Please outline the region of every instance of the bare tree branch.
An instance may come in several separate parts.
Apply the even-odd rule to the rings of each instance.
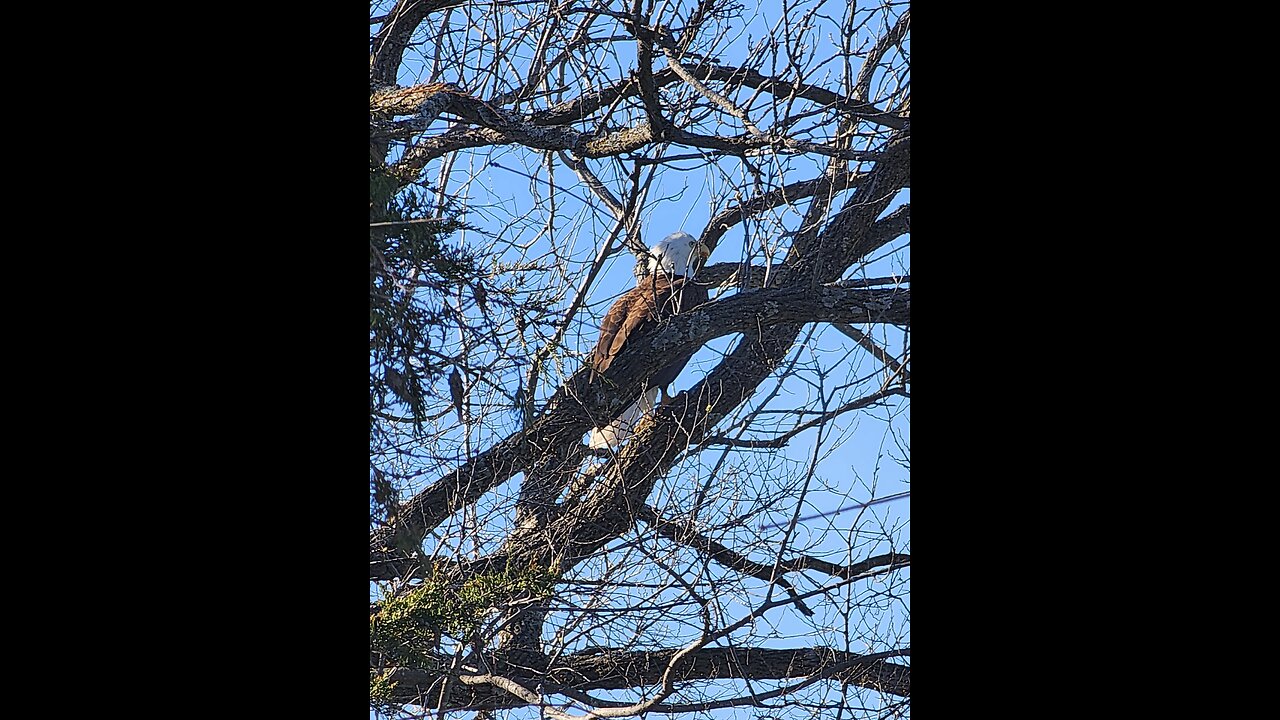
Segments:
[[[904,129],[908,123],[906,119],[893,113],[878,109],[872,104],[841,96],[819,86],[782,80],[766,76],[750,68],[726,66],[714,64],[684,65],[685,71],[708,82],[722,82],[739,87],[748,87],[770,93],[779,98],[798,98],[814,103],[817,107],[830,108],[893,129]],[[619,100],[640,95],[640,88],[635,78],[631,78],[606,89],[594,92],[534,114],[532,119],[536,124],[551,125],[585,120],[603,107],[607,107]],[[681,77],[672,68],[652,73],[655,89],[681,81]]]
[[[910,11],[908,8],[900,15],[892,28],[878,39],[865,60],[855,83],[854,97],[863,100],[868,97],[873,76],[881,60],[890,47],[900,44],[910,26]]]
[[[585,698],[582,691],[611,690],[656,684],[678,651],[626,651],[600,648],[593,652],[564,655],[554,661],[528,653],[511,654],[495,653],[485,657],[484,665],[492,670],[482,675],[461,675],[464,686],[455,688],[445,704],[450,710],[510,708],[539,703],[539,697],[527,687],[539,683],[545,690]],[[843,682],[901,696],[910,696],[910,667],[889,662],[893,657],[910,657],[909,648],[864,656],[829,648],[776,649],[772,648],[703,648],[688,655],[675,680],[754,678],[758,680],[813,677]],[[405,702],[413,702],[431,690],[439,675],[426,671],[400,668],[392,670],[388,677],[396,683],[395,694]],[[684,712],[728,705],[700,704],[656,705],[648,709],[652,712]],[[597,707],[620,707],[625,703],[591,699]],[[496,691],[476,686],[495,685]]]
[[[707,437],[702,443],[748,448],[783,448],[797,435],[805,431],[824,424],[835,418],[848,412],[872,406],[891,396],[907,394],[900,385],[883,389],[869,396],[841,406],[836,409],[819,415],[815,418],[799,425],[778,437],[761,440],[745,440],[719,436]]]
[[[675,317],[638,336],[614,362],[598,384],[590,384],[590,372],[580,370],[549,400],[546,412],[532,427],[511,436],[440,480],[403,505],[394,530],[384,529],[374,533],[369,543],[376,560],[395,548],[415,548],[423,534],[503,481],[529,467],[538,450],[575,437],[577,443],[589,428],[627,404],[638,393],[645,374],[654,372],[674,349],[698,346],[723,335],[780,323],[831,322],[861,322],[910,325],[910,290],[845,289],[825,286],[815,293],[795,286],[744,292]],[[375,562],[371,577],[385,577],[389,568]]]

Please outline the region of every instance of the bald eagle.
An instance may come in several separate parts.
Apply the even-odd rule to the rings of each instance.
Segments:
[[[709,299],[706,287],[693,281],[698,268],[709,256],[710,250],[706,245],[685,232],[674,232],[650,249],[648,262],[649,276],[637,279],[637,286],[620,297],[609,310],[602,323],[599,339],[587,363],[596,373],[603,373],[621,351],[632,334],[674,315],[705,303]],[[589,445],[593,449],[615,447],[627,439],[643,414],[651,410],[660,392],[666,397],[666,388],[681,372],[693,354],[692,350],[687,353],[678,353],[664,366],[648,379],[641,396],[624,410],[606,428],[592,428]]]

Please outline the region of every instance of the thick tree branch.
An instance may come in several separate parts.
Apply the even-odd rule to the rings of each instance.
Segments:
[[[633,526],[635,511],[642,506],[658,479],[665,476],[682,449],[700,442],[715,425],[754,394],[760,383],[784,361],[804,325],[819,318],[778,317],[779,307],[767,306],[770,318],[749,326],[738,346],[701,382],[644,418],[583,501],[566,505],[561,517],[550,523],[537,541],[514,537],[489,559],[509,562],[514,559],[542,567],[572,567]],[[801,305],[828,292],[832,288],[815,284],[821,276],[833,281],[869,250],[868,232],[909,174],[910,156],[909,136],[900,135],[890,140],[890,149],[818,239],[819,248],[830,247],[831,252],[820,257],[789,255],[785,281],[777,291]],[[676,330],[671,344],[663,345],[662,332],[678,325],[700,323],[706,320],[697,310],[676,317],[657,328],[654,349],[661,351],[693,340]],[[773,288],[740,293],[713,305],[744,297],[746,304],[770,294]],[[888,315],[877,310],[877,322],[910,325],[909,304],[900,322],[888,319]],[[621,395],[633,398],[640,384],[632,382],[619,389]],[[616,362],[609,370],[627,373]],[[909,289],[900,289],[889,294],[904,293],[909,298]]]
[[[684,523],[663,519],[652,506],[646,506],[637,513],[637,518],[654,528],[660,535],[683,545],[693,548],[719,564],[767,582],[777,582],[787,589],[798,608],[806,615],[813,615],[797,595],[793,587],[782,578],[774,575],[774,565],[756,562],[716,541],[701,535]],[[813,569],[844,580],[851,580],[861,576],[909,566],[911,555],[899,553],[882,554],[851,565],[841,565],[805,555],[779,561],[777,567],[783,574]]]
[[[906,9],[898,18],[891,30],[880,37],[865,58],[857,79],[855,83],[854,96],[860,100],[865,100],[870,92],[870,87],[875,71],[884,55],[890,47],[901,43],[910,27],[910,9]]]
[[[381,142],[395,138],[407,138],[428,128],[440,114],[448,112],[480,128],[456,128],[418,142],[395,167],[402,176],[411,176],[432,160],[453,151],[480,146],[519,144],[536,149],[570,151],[581,157],[615,156],[661,141],[715,150],[737,155],[760,151],[795,153],[811,153],[847,159],[867,159],[875,157],[874,153],[849,151],[825,145],[769,135],[720,136],[691,133],[674,126],[662,116],[655,89],[651,102],[646,101],[647,123],[607,133],[578,132],[567,127],[539,123],[473,97],[455,84],[432,83],[405,88],[385,87],[376,89],[370,96],[370,141]],[[392,117],[413,115],[409,120],[395,121]],[[649,86],[649,82],[641,80],[641,87]]]
[[[698,275],[699,281],[709,286],[738,285],[738,276],[743,268],[740,263],[716,263],[705,267]],[[888,286],[905,286],[910,284],[910,275],[876,278],[855,278],[841,281],[832,285],[845,288]],[[749,279],[746,288],[762,288],[766,267],[754,264],[748,269]]]
[[[464,4],[462,0],[400,0],[392,11],[382,18],[383,24],[374,39],[370,62],[370,79],[384,85],[391,85],[395,83],[397,71],[401,64],[404,52],[413,33],[428,15],[432,12]]]
[[[719,82],[761,90],[783,99],[795,97],[809,101],[821,107],[834,109],[889,128],[900,129],[907,126],[907,120],[893,113],[881,110],[870,103],[844,97],[818,86],[781,80],[763,75],[753,69],[706,63],[684,66],[685,70],[706,82]],[[584,121],[602,108],[608,107],[622,99],[639,95],[640,89],[636,78],[629,78],[612,86],[533,114],[531,120],[537,124],[555,124]],[[656,89],[683,80],[673,69],[668,68],[651,74]]]
[[[745,216],[751,216],[819,194],[838,194],[858,185],[866,173],[842,172],[833,177],[825,176],[809,180],[792,183],[749,199],[743,203],[721,211],[709,221],[706,229],[700,239],[714,249],[725,232],[742,221]]]
[[[745,216],[753,216],[761,212],[817,195],[836,194],[857,186],[866,173],[843,172],[833,178],[825,176],[810,180],[792,183],[750,199],[744,203],[725,209],[712,218],[700,238],[714,250],[719,240],[728,229],[741,222]],[[880,248],[910,230],[910,203],[903,205],[874,223],[868,232],[867,247]],[[699,274],[699,279],[710,285],[720,285],[726,283],[742,270],[739,263],[718,263],[706,267]],[[762,287],[765,275],[765,267],[754,266],[750,268],[751,277],[745,287]]]
[[[662,114],[660,101],[658,97],[652,69],[652,46],[650,33],[641,31],[640,21],[647,18],[642,17],[643,0],[634,0],[632,8],[632,17],[635,22],[625,23],[636,37],[637,57],[637,69],[635,74],[639,83],[640,94],[651,135],[658,140],[665,139],[668,131],[676,129]]]
[[[540,698],[528,688],[542,686],[543,692],[557,693],[587,701],[586,691],[637,688],[658,684],[678,650],[634,651],[598,649],[551,659],[535,653],[493,653],[484,655],[485,673],[460,672],[461,683],[453,683],[443,705],[448,710],[510,708],[536,704]],[[891,662],[892,657],[910,657],[910,649],[864,655],[827,648],[716,648],[695,649],[676,666],[673,679],[677,682],[750,678],[755,681],[807,678],[835,681],[902,697],[910,697],[910,666]],[[387,678],[396,683],[394,694],[396,701],[411,703],[438,694],[440,673],[408,668],[394,668]],[[684,712],[697,709],[711,709],[713,705],[700,703],[675,705],[657,704],[649,708],[649,712]],[[595,707],[622,707],[626,703],[588,699]]]
[[[701,346],[716,337],[785,323],[799,325],[811,322],[826,322],[910,324],[910,289],[855,289],[824,287],[815,292],[793,286],[742,292],[672,318],[636,336],[597,383],[590,382],[589,372],[579,371],[553,395],[544,414],[529,428],[513,435],[441,479],[403,505],[393,527],[376,532],[371,538],[371,578],[394,577],[395,567],[384,562],[416,547],[425,533],[464,506],[529,466],[539,453],[563,443],[576,445],[587,429],[612,416],[638,394],[643,380],[657,370],[676,349]],[[747,395],[755,388],[736,390],[732,396]],[[675,435],[668,442],[680,442]]]
[[[866,245],[874,249],[887,244],[903,234],[910,232],[910,204],[908,203],[899,207],[873,224],[867,234]]]
[[[871,233],[871,229],[910,176],[910,135],[896,133],[887,144],[882,157],[876,164],[874,171],[865,178],[824,230],[810,243],[793,245],[785,261],[781,279],[782,284],[797,282],[814,286],[836,280],[852,265],[897,235],[891,232]],[[909,224],[909,210],[901,216]]]
[[[645,421],[609,468],[605,481],[595,486],[582,512],[568,514],[548,526],[554,532],[532,547],[521,539],[488,559],[501,562],[512,554],[523,555],[536,566],[548,567],[558,559],[576,563],[635,522],[626,509],[641,507],[654,482],[667,471],[681,448],[700,441],[708,431],[755,392],[757,385],[782,362],[805,322],[825,322],[910,324],[910,290],[852,290],[821,286],[808,291],[801,281],[789,286],[744,292],[670,319],[636,337],[599,382],[589,383],[590,374],[580,371],[555,393],[533,426],[513,435],[435,483],[403,505],[392,525],[371,535],[371,578],[394,577],[403,554],[417,547],[425,533],[453,513],[529,466],[536,455],[559,443],[577,443],[589,427],[604,423],[639,393],[643,380],[657,370],[672,349],[699,345],[727,333],[749,331],[744,341],[703,381],[683,395],[685,401],[660,408]],[[834,252],[788,256],[787,276],[812,280],[825,275],[835,279],[873,245],[867,241],[871,227],[910,170],[909,138],[899,137],[885,162],[878,163],[819,239]],[[566,552],[563,558],[548,557],[548,552]]]
[[[580,133],[564,128],[539,128],[529,125],[509,131],[498,130],[487,127],[453,129],[441,135],[425,138],[415,145],[395,167],[400,175],[410,177],[432,160],[458,150],[485,146],[519,144],[538,149],[572,151],[580,157],[593,158],[619,155],[636,150],[652,143],[654,139],[647,125],[641,125],[598,136],[590,133]],[[371,126],[371,135],[375,132]]]

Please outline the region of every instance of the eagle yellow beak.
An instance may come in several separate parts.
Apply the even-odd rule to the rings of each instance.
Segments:
[[[693,254],[697,256],[704,261],[708,259],[711,253],[710,249],[707,245],[700,241],[694,241],[692,248],[693,250]]]

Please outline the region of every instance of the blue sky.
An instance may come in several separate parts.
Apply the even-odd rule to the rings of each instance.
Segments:
[[[532,259],[551,267],[530,275],[535,286],[523,292],[549,299],[556,314],[564,312],[615,218],[557,158],[548,170],[545,155],[514,144],[458,156],[447,192],[466,207],[465,220],[479,232],[458,232],[449,242],[497,251],[486,260],[514,264]],[[824,428],[804,431],[784,449],[766,454],[735,453],[728,462],[717,449],[709,449],[677,466],[651,499],[657,507],[687,505],[689,489],[702,483],[712,470],[730,468],[744,478],[736,488],[733,474],[716,475],[729,510],[734,492],[749,495],[753,462],[773,472],[809,474],[803,506],[782,506],[724,540],[728,545],[739,534],[744,545],[762,536],[781,536],[785,529],[760,526],[789,521],[793,514],[811,515],[909,490],[910,401],[896,397],[880,407],[845,414]],[[758,190],[740,161],[725,157],[708,166],[696,161],[680,163],[687,171],[667,169],[655,175],[641,215],[644,242],[649,246],[678,229],[699,236],[714,213]],[[779,382],[772,378],[762,384],[757,397],[773,396],[769,409],[818,411],[860,396],[843,385],[884,375],[883,365],[831,325],[808,326],[792,356],[800,368],[814,368]],[[811,552],[846,550],[852,542],[863,556],[888,551],[889,545],[858,537],[860,530],[891,528],[902,545],[910,542],[910,498],[800,522],[795,538]],[[633,286],[633,256],[623,251],[608,260],[538,389],[538,398],[548,397],[562,379],[576,371],[595,342],[600,319],[616,297]],[[795,229],[807,203],[777,209],[754,223],[750,248],[742,224],[725,233],[709,263],[736,262],[750,252],[754,263],[779,262],[788,248],[785,232]],[[723,64],[739,64],[779,20],[781,3],[765,2],[745,18],[716,53]],[[909,234],[876,252],[872,262],[845,277],[887,277],[910,274]],[[693,386],[736,343],[737,335],[717,339],[700,350],[672,386],[673,393]],[[804,156],[781,156],[762,161],[772,185],[815,177],[821,165]],[[791,648],[815,633],[785,612],[764,621],[777,623],[773,639],[758,643]],[[480,451],[515,429],[513,415],[471,428],[464,446]],[[406,86],[425,81],[431,50],[426,45],[408,56],[399,83]],[[607,160],[591,160],[588,166],[619,196],[625,191],[625,168]],[[902,334],[891,327],[860,327],[895,356],[901,353]],[[610,45],[617,78],[634,67],[634,42]],[[779,413],[768,432],[747,433],[744,438],[766,438],[795,424],[798,416]],[[878,622],[909,625],[909,595]],[[819,67],[813,83],[838,84],[840,66]],[[487,97],[471,80],[445,71],[440,80],[460,83],[479,96]],[[751,603],[725,599],[729,615],[745,613]],[[513,388],[518,372],[491,379]],[[441,165],[436,160],[423,176],[435,182]],[[910,201],[909,189],[902,191],[888,210]],[[718,711],[714,717],[749,717],[750,712]],[[770,119],[761,114],[755,123],[766,130]],[[666,154],[687,154],[689,148],[673,147]],[[875,592],[872,580],[860,592]],[[827,8],[838,16],[839,2]],[[424,483],[438,476],[428,471]]]

